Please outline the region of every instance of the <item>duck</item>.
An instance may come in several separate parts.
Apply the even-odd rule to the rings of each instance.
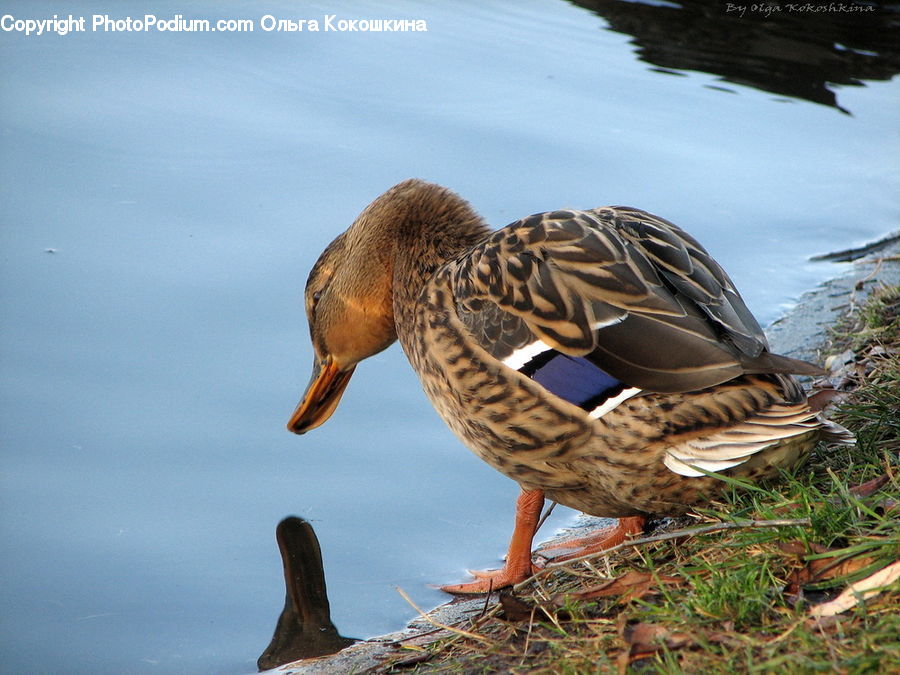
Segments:
[[[738,479],[752,482],[771,478],[805,458],[820,439],[850,444],[853,435],[812,408],[795,376],[821,374],[815,365],[771,352],[764,333],[727,274],[698,241],[675,224],[637,208],[616,206],[537,213],[493,231],[467,201],[448,188],[416,178],[393,186],[370,203],[344,232],[330,242],[309,273],[304,296],[314,356],[311,380],[286,427],[301,435],[324,423],[334,412],[358,363],[398,341],[436,411],[466,447],[519,485],[513,532],[503,568],[473,573],[475,580],[441,587],[451,593],[483,593],[524,582],[536,570],[531,550],[544,504],[548,499],[591,515],[619,519],[584,545],[581,553],[608,548],[643,530],[648,518],[682,514],[717,497]]]

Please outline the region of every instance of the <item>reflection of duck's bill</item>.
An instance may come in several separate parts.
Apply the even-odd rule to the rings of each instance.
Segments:
[[[321,624],[330,622],[324,571],[320,546],[312,525],[304,519],[294,516],[289,516],[281,521],[276,528],[276,537],[283,564],[287,597],[300,622],[311,621]]]
[[[354,639],[341,636],[331,621],[320,546],[312,526],[302,518],[291,516],[281,521],[276,530],[276,536],[283,563],[286,592],[285,605],[280,615],[270,644],[259,658],[257,664],[260,670],[267,670],[295,660],[333,654],[354,643]]]
[[[287,426],[290,431],[298,434],[302,434],[322,424],[331,416],[338,404],[343,392],[353,373],[355,366],[342,370],[330,355],[321,360],[314,360],[312,376],[302,399],[291,417]]]

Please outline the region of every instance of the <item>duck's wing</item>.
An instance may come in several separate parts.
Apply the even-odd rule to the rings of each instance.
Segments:
[[[649,391],[666,392],[692,391],[720,383],[746,373],[820,373],[813,365],[769,353],[764,334],[725,272],[696,240],[672,223],[640,210],[624,207],[608,207],[585,211],[559,211],[535,215],[500,229],[455,262],[452,283],[458,314],[476,341],[496,358],[518,369],[543,367],[542,362],[567,357],[563,379],[575,377],[572,368],[594,365],[624,385]]]

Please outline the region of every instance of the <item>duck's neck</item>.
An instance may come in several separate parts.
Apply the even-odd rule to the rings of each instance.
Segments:
[[[488,228],[480,217],[467,202],[451,191],[440,186],[418,181],[408,181],[397,187],[409,186],[405,194],[405,217],[398,220],[393,277],[394,307],[410,307],[424,284],[434,273],[438,267],[455,258],[470,248],[488,232]]]
[[[390,273],[394,320],[399,332],[411,323],[408,313],[412,311],[421,289],[441,265],[455,258],[471,247],[489,231],[485,223],[467,202],[451,191],[441,186],[413,179],[396,185],[373,202],[360,217],[361,224],[376,222],[381,225],[382,236],[380,241],[373,242],[381,269]]]

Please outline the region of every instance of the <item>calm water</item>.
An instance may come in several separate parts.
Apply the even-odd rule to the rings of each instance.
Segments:
[[[283,428],[306,383],[311,356],[301,299],[306,273],[320,251],[373,197],[400,180],[414,175],[452,186],[497,226],[539,210],[625,203],[651,210],[688,228],[725,265],[762,321],[771,321],[804,290],[836,272],[835,265],[805,262],[810,255],[865,242],[897,227],[900,162],[896,34],[838,16],[727,16],[720,4],[672,3],[528,1],[431,3],[397,2],[258,2],[131,3],[113,16],[254,19],[254,33],[94,33],[34,36],[0,32],[0,217],[2,221],[2,418],[0,668],[6,671],[249,673],[271,636],[284,596],[274,526],[289,513],[311,520],[322,546],[334,622],[343,635],[362,637],[399,628],[414,613],[394,587],[426,607],[443,599],[429,584],[461,579],[465,567],[495,567],[509,537],[516,486],[465,451],[431,410],[396,346],[360,367],[338,412],[326,426],[300,439]],[[258,22],[265,13],[280,18],[410,18],[427,20],[427,33],[263,33]],[[59,4],[0,2],[0,14],[39,19],[63,11]],[[111,10],[110,4],[68,3],[64,11],[78,17]]]

